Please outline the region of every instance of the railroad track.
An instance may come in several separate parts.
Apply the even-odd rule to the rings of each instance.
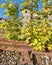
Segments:
[[[37,53],[43,54],[47,54],[44,52],[41,53],[41,52],[34,51],[30,45],[29,47],[29,44],[24,41],[20,41],[14,40],[16,41],[12,40],[2,39],[0,39],[0,49],[13,51],[23,52],[27,53],[25,52],[28,51],[26,52],[31,51],[34,53],[35,52],[35,54],[39,54]],[[47,52],[48,55],[50,53]],[[51,52],[52,54],[52,51]]]
[[[18,51],[22,52],[32,50],[32,46],[31,48],[26,42],[22,41],[17,41],[4,39],[0,39],[0,49],[6,50],[17,51]]]

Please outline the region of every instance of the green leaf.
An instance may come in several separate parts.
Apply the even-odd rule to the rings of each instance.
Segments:
[[[1,8],[5,8],[6,4],[4,3],[0,5]]]

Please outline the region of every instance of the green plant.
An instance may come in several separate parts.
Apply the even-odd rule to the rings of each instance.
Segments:
[[[22,33],[24,36],[25,38],[26,36],[26,42],[27,42],[34,47],[33,48],[33,49],[43,51],[45,50],[45,45],[47,45],[49,50],[49,48],[52,49],[52,42],[51,41],[52,37],[51,39],[52,35],[52,26],[48,26],[50,25],[46,23],[46,20],[42,20],[40,24],[38,23],[39,24],[34,24],[39,21],[35,20],[37,21],[31,21],[33,20],[29,21],[26,25],[26,27],[22,29]]]
[[[35,50],[39,50],[39,51],[49,51],[49,50],[52,50],[52,25],[51,24],[52,24],[52,20],[48,20],[50,15],[51,16],[52,15],[52,9],[51,8],[52,8],[52,6],[50,4],[48,5],[49,2],[48,2],[49,0],[48,1],[46,0],[46,1],[43,0],[43,1],[41,0],[43,4],[45,3],[45,4],[48,4],[43,7],[42,10],[39,12],[37,11],[38,16],[36,18],[33,18],[33,14],[34,14],[33,10],[31,10],[30,5],[28,5],[29,8],[27,8],[27,6],[26,6],[26,9],[28,9],[32,11],[32,13],[31,13],[31,18],[29,22],[27,22],[26,26],[22,29],[22,35],[24,35],[25,40],[30,44],[30,46],[33,46],[33,49],[35,49]],[[36,8],[34,7],[34,8]],[[28,1],[27,1],[28,2]],[[27,4],[26,4],[27,5]],[[36,4],[35,4],[36,5]],[[23,8],[22,8],[23,9]],[[24,8],[25,9],[25,8]],[[35,11],[35,10],[34,10]],[[36,13],[35,14],[36,14]]]
[[[6,0],[6,3],[1,4],[1,7],[4,8],[5,8],[4,13],[4,14],[6,17],[7,18],[5,22],[1,24],[1,26],[4,30],[6,37],[6,38],[14,40],[19,40],[20,38],[19,37],[21,34],[21,30],[20,32],[21,28],[21,22],[19,21],[18,14],[18,5],[16,3],[12,4],[12,0]]]

